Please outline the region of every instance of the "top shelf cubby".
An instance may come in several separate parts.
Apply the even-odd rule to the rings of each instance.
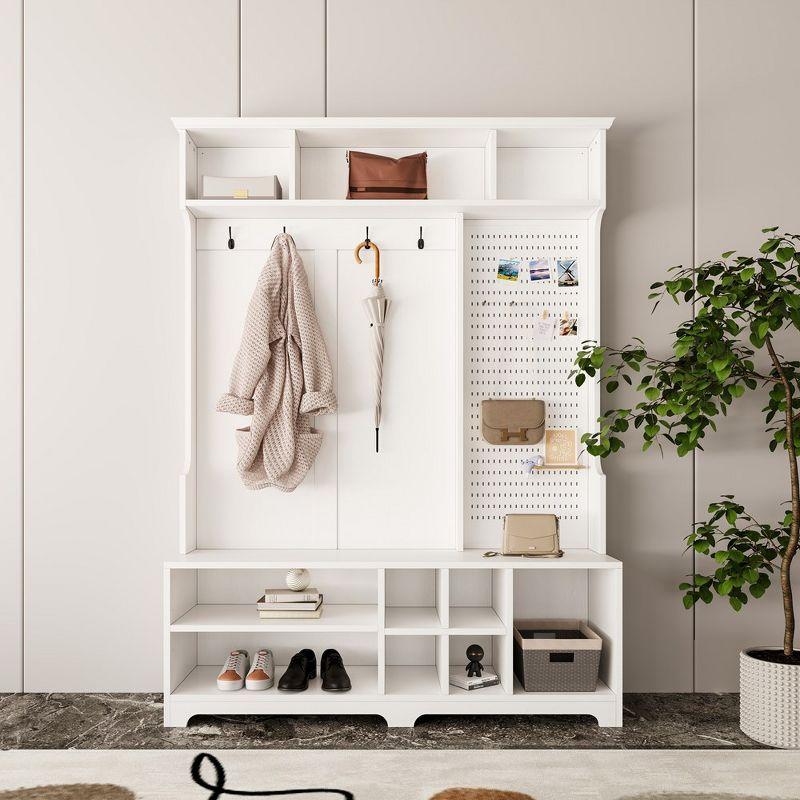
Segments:
[[[565,218],[587,218],[593,209],[604,206],[604,171],[605,133],[613,120],[609,118],[514,118],[498,119],[406,118],[402,119],[308,118],[303,119],[209,118],[173,120],[181,135],[182,201],[196,217],[300,217],[310,213],[336,217],[362,210],[358,203],[389,216],[402,207],[402,215],[422,217],[456,211],[488,217],[529,207],[563,209]],[[398,157],[425,150],[428,154],[428,201],[364,201],[345,201],[348,169],[345,154],[352,149]],[[276,174],[282,186],[282,201],[213,201],[201,199],[202,175],[245,177]]]

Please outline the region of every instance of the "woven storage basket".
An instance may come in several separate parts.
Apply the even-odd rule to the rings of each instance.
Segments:
[[[740,728],[747,735],[758,742],[775,747],[794,749],[800,748],[800,666],[773,663],[753,658],[747,650],[740,652]],[[779,648],[751,648],[755,650],[774,649]]]
[[[592,692],[596,690],[602,646],[602,639],[584,621],[572,619],[560,620],[519,620],[514,622],[514,672],[526,692]],[[523,638],[520,630],[554,631],[559,630],[580,630],[585,638],[570,639],[566,638]]]

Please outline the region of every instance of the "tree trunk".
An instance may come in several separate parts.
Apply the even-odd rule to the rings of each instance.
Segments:
[[[786,443],[789,459],[792,519],[789,539],[781,560],[780,579],[783,601],[785,624],[783,648],[784,654],[789,658],[793,652],[795,624],[793,597],[791,582],[791,564],[798,547],[798,539],[800,535],[800,485],[798,481],[797,455],[794,439],[794,425],[792,403],[792,387],[786,376],[772,344],[771,337],[767,336],[766,345],[776,371],[779,376],[784,389],[786,410],[785,415]]]

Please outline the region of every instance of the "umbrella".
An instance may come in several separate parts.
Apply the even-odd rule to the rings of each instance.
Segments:
[[[376,244],[366,239],[355,249],[355,258],[358,263],[363,263],[360,256],[360,252],[362,248],[375,250],[375,276],[372,282],[374,290],[370,296],[362,300],[362,305],[370,325],[372,348],[372,358],[375,407],[374,411],[375,443],[376,454],[379,450],[379,432],[381,419],[382,401],[382,387],[384,348],[384,328],[386,317],[390,302],[385,295],[380,275],[380,251]]]

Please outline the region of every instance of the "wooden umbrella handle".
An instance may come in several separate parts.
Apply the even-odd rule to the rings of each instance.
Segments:
[[[364,240],[356,246],[354,253],[356,263],[361,264],[363,263],[360,253],[363,248],[374,249],[375,253],[375,263],[374,267],[375,271],[375,275],[374,280],[377,285],[380,281],[380,250],[376,243],[371,240],[368,242]]]

